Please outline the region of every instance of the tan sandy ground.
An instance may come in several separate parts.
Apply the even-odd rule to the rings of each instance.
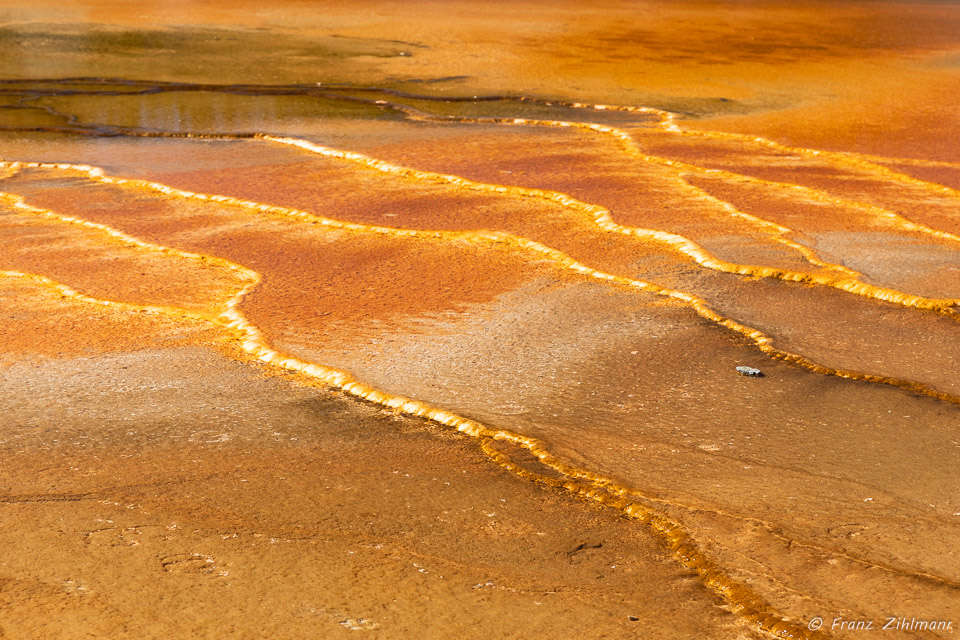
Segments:
[[[23,345],[0,373],[0,411],[5,415],[0,480],[0,632],[4,638],[324,638],[347,637],[410,638],[753,637],[753,633],[632,521],[505,473],[478,451],[476,442],[424,422],[392,416],[381,409],[274,377],[199,346],[121,350],[112,324],[119,312],[62,302],[25,321],[26,309],[42,307],[48,292],[18,285],[16,304],[4,304],[1,325],[29,332],[37,346]],[[195,341],[183,328],[147,317],[141,330],[123,318],[129,339]],[[50,327],[55,324],[60,358],[44,351]],[[106,350],[94,341],[106,330],[115,340]],[[60,323],[64,313],[84,319],[67,328]]]
[[[764,330],[782,347],[828,365],[911,380],[957,394],[957,314],[918,311],[819,286],[720,273],[628,237],[612,238],[540,202],[519,203],[361,172],[262,143],[82,138],[51,133],[82,120],[182,131],[273,131],[486,181],[558,189],[610,207],[617,221],[687,233],[729,260],[814,270],[771,235],[724,217],[728,205],[794,228],[792,236],[828,259],[863,271],[863,281],[932,296],[957,295],[956,240],[904,228],[877,208],[956,234],[959,195],[884,173],[883,166],[957,186],[958,11],[951,3],[499,2],[136,2],[89,0],[70,6],[47,0],[0,9],[0,77],[96,76],[171,81],[378,85],[435,95],[519,94],[669,108],[687,133],[650,128],[653,118],[602,120],[627,126],[643,150],[697,166],[673,172],[654,162],[625,162],[608,140],[588,143],[580,131],[407,123],[384,106],[215,94],[34,98],[32,82],[23,98],[1,97],[2,158],[76,162],[358,221],[426,229],[505,228],[557,246],[598,268],[697,293],[723,314]],[[42,281],[6,275],[0,284],[0,632],[3,638],[312,638],[316,637],[749,638],[757,632],[656,543],[648,527],[508,474],[471,440],[246,365],[230,334],[184,316],[131,312],[63,299]],[[239,306],[279,349],[349,369],[373,385],[537,437],[583,469],[609,474],[637,491],[634,499],[682,524],[722,572],[752,589],[802,630],[814,614],[839,638],[865,636],[831,628],[832,618],[924,617],[958,622],[957,403],[819,373],[766,358],[754,345],[683,306],[570,275],[510,247],[444,240],[411,241],[303,230],[297,224],[138,194],[38,171],[3,181],[43,205],[145,235],[146,239],[239,261],[264,273],[264,283]],[[0,269],[37,271],[98,296],[140,303],[173,304],[215,316],[243,284],[242,272],[103,243],[91,232],[14,213],[4,204]],[[548,117],[549,109],[500,106],[495,115]],[[736,377],[734,364],[761,366],[765,379]],[[777,147],[749,138],[758,134],[811,149]],[[699,136],[697,130],[723,130],[747,137]],[[850,152],[841,163],[813,148]],[[453,104],[445,112],[482,111],[482,106]],[[810,188],[846,202],[816,200]]]

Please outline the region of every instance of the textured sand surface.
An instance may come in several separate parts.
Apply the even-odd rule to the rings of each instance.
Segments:
[[[960,379],[960,157],[956,143],[960,11],[951,3],[530,2],[136,3],[87,0],[69,8],[45,1],[0,8],[0,638],[859,638],[949,638],[960,625]],[[737,365],[762,369],[762,378],[737,376]]]

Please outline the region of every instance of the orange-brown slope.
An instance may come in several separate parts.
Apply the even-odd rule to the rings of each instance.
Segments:
[[[76,357],[151,348],[161,341],[172,346],[207,343],[216,335],[207,323],[159,314],[123,312],[101,305],[75,303],[66,299],[49,279],[2,271],[0,275],[0,293],[2,297],[4,313],[0,328],[0,357],[4,366],[37,358]]]
[[[327,637],[351,637],[361,628],[392,636],[446,637],[451,629],[553,636],[571,631],[629,638],[640,625],[665,637],[756,637],[632,522],[536,486],[500,469],[461,436],[275,378],[200,346],[218,344],[224,334],[200,329],[192,322],[63,297],[51,281],[0,274],[0,344],[7,361],[0,379],[0,407],[5,417],[0,442],[0,517],[6,558],[0,572],[0,631],[18,638],[151,637],[241,638],[253,631],[289,639],[320,631]]]
[[[756,324],[774,335],[790,340],[786,349],[807,354],[829,366],[855,370],[869,370],[886,376],[928,381],[950,390],[952,383],[940,365],[951,354],[949,346],[957,326],[948,319],[877,304],[840,291],[767,280],[753,280],[687,268],[676,262],[676,252],[653,250],[657,247],[617,234],[591,234],[589,225],[582,232],[533,236],[597,268],[632,277],[639,277],[700,295],[722,313],[751,325]],[[404,211],[418,212],[412,223],[434,229],[449,219],[450,210],[442,205],[432,218],[423,217],[432,210],[424,207],[423,184],[413,183],[415,206],[400,199],[405,187],[402,180],[383,178],[390,187],[378,201],[372,187],[376,173],[360,171],[354,192],[374,196],[373,205],[382,203],[388,192],[399,204],[389,217],[380,206],[364,207],[365,199],[341,197],[319,212],[370,223],[372,212],[381,211],[379,222],[404,227]],[[187,187],[237,187],[240,196],[267,196],[274,179],[259,179],[251,169],[248,189],[240,190],[240,181],[231,181],[223,174],[210,181],[208,173],[193,181],[187,175],[172,183]],[[268,201],[272,203],[291,204],[290,200],[326,203],[321,180],[306,180],[297,192],[289,182]],[[859,329],[864,313],[871,317],[875,330],[867,334]],[[349,174],[334,167],[338,186],[349,185]],[[66,196],[50,202],[51,206],[70,206]],[[446,198],[458,193],[434,187]],[[907,343],[902,339],[906,332],[915,338]],[[522,217],[513,219],[513,225],[524,222]],[[275,175],[275,170],[268,169],[267,177]],[[466,199],[470,194],[464,190],[459,193]],[[525,231],[511,225],[511,231]],[[316,171],[326,171],[323,164]]]
[[[187,257],[170,252],[159,246],[144,246],[136,240],[79,219],[72,220],[49,210],[27,206],[17,198],[4,198],[0,203],[0,269],[40,274],[71,285],[94,297],[133,304],[167,306],[207,314],[216,312],[248,282],[243,274],[200,256]]]

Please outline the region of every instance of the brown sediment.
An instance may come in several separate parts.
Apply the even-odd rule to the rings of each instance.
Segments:
[[[514,441],[531,450],[543,461],[562,472],[606,485],[616,487],[611,481],[564,464],[549,454],[536,441],[505,432],[490,432],[479,424],[402,397],[389,396],[355,381],[347,374],[287,357],[264,344],[257,328],[249,324],[237,310],[245,290],[234,299],[222,316],[231,328],[238,329],[244,337],[244,349],[260,360],[306,374],[327,384],[332,384],[352,394],[416,416],[424,416],[473,435],[489,435]],[[706,584],[732,600],[747,618],[756,620],[765,627],[779,629],[786,624],[773,615],[747,590],[732,583],[717,573],[710,563],[696,553],[684,536],[680,536],[675,525],[665,526],[663,518],[657,517],[654,523],[656,530],[674,542],[675,551],[687,562],[693,562],[699,569]],[[650,519],[650,511],[628,502],[617,501],[613,505],[621,507],[631,514],[639,509],[643,519]],[[578,491],[596,500],[604,496],[581,486]],[[140,243],[145,249],[155,250],[156,246]],[[75,294],[82,300],[88,299]]]
[[[749,590],[730,582],[727,577],[720,573],[691,546],[685,534],[680,532],[676,524],[657,516],[651,516],[651,510],[616,496],[624,490],[610,480],[590,474],[557,460],[529,438],[521,438],[502,432],[491,432],[494,437],[509,439],[533,451],[542,461],[568,475],[597,483],[604,488],[598,489],[568,481],[566,488],[581,493],[587,497],[625,509],[629,513],[651,523],[653,529],[670,541],[676,553],[698,571],[709,586],[726,595],[748,619],[756,620],[767,628],[801,637],[804,632],[795,626],[786,625],[770,614],[768,609]],[[337,381],[346,391],[416,415],[423,415],[477,435],[487,433],[484,428],[471,421],[464,421],[448,413],[435,410],[418,403],[400,398],[391,398],[360,384],[351,382],[341,374],[333,373]],[[305,372],[311,376],[317,376],[323,369],[287,358],[262,346],[257,346],[248,338],[246,348],[255,347],[253,353],[264,360],[278,363],[281,367]],[[249,337],[257,329],[241,324],[243,317],[236,315],[233,326],[242,328]],[[319,379],[327,380],[330,374],[325,374]]]

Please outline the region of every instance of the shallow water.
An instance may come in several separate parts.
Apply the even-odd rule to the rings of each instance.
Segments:
[[[365,20],[349,3],[314,12],[298,5],[233,13],[216,3],[188,4],[175,17],[158,4],[133,13],[91,1],[53,23],[43,5],[9,11],[0,89],[0,266],[5,330],[0,339],[6,395],[42,398],[4,405],[14,420],[0,438],[10,464],[3,491],[10,495],[111,494],[106,469],[127,487],[166,477],[181,463],[166,447],[185,437],[191,517],[200,531],[234,530],[231,519],[284,529],[291,514],[268,505],[282,497],[284,465],[337,448],[344,479],[396,464],[416,474],[431,437],[440,437],[443,473],[490,474],[519,488],[509,551],[472,554],[439,498],[406,522],[381,500],[341,502],[298,475],[305,497],[289,507],[308,521],[316,504],[343,515],[342,531],[366,530],[368,519],[392,522],[364,536],[403,547],[390,527],[410,526],[417,557],[476,571],[524,553],[538,569],[512,575],[478,618],[453,614],[428,630],[435,638],[497,618],[498,633],[537,634],[521,620],[531,594],[576,592],[578,628],[631,638],[640,622],[658,637],[862,637],[836,622],[901,617],[958,623],[960,497],[960,323],[960,159],[944,141],[958,130],[942,88],[956,80],[941,58],[960,47],[952,5],[752,5],[644,3],[642,31],[626,5],[612,3],[587,14],[575,6],[503,5],[492,13],[462,2],[425,14],[420,31],[398,21],[404,10],[372,3]],[[315,603],[336,626],[410,638],[426,592],[438,602],[467,603],[464,593],[431,582],[385,587],[376,577],[355,581],[349,599],[381,614],[377,622]],[[543,496],[578,496],[559,508],[572,523],[579,508],[616,529],[603,544],[578,540],[572,553],[599,548],[596,572],[570,578],[534,538]],[[246,422],[298,389],[242,381],[236,371],[291,379],[371,424],[384,439],[343,431],[348,416],[269,409],[271,429],[294,423],[305,448],[279,452]],[[87,575],[104,601],[72,609],[76,628],[111,634],[143,604],[116,595],[125,578]],[[201,468],[241,465],[251,450],[262,457],[259,494],[211,486]],[[0,580],[76,586],[66,557],[35,573],[17,563]],[[196,352],[157,351],[158,372],[136,367],[105,384],[95,371],[113,360],[185,345]],[[214,555],[166,547],[162,569],[228,571]],[[73,428],[99,450],[84,481],[68,463]],[[635,575],[610,578],[633,537],[643,540]],[[87,380],[101,395],[38,387],[31,371],[44,380]],[[464,512],[491,498],[479,484],[447,504]],[[192,608],[188,617],[199,636],[229,633]],[[412,487],[371,479],[366,491],[429,492],[426,480]],[[216,391],[191,372],[206,365],[222,373],[227,391]],[[393,564],[372,554],[363,570],[396,581]],[[54,599],[25,595],[27,620],[39,618]],[[249,595],[257,580],[223,574],[219,583]],[[91,625],[90,611],[112,606],[111,632]],[[0,617],[0,631],[31,637],[35,627]],[[2,502],[15,529],[45,515],[14,513],[13,500]],[[239,566],[270,555],[220,547]],[[909,76],[913,93],[896,102],[883,92]],[[167,385],[189,390],[190,401],[141,391]],[[128,430],[96,427],[97,404]],[[197,582],[198,602],[221,603],[216,587]],[[151,505],[165,514],[186,508],[172,495]],[[134,389],[127,418],[115,417],[127,384]],[[441,426],[473,437],[442,446]],[[49,481],[27,482],[26,468],[52,469]],[[151,462],[141,470],[124,462],[132,448]],[[219,442],[250,441],[220,461]],[[514,38],[493,61],[496,32]],[[737,376],[740,364],[762,369],[761,379]],[[635,596],[664,588],[663,606]],[[161,625],[136,629],[141,637],[171,632]],[[402,417],[413,442],[389,430]],[[915,629],[897,629],[882,637],[915,637]],[[45,534],[29,542],[30,553],[41,553]],[[642,616],[609,606],[627,600]],[[383,602],[404,599],[406,614]],[[951,637],[942,627],[919,637]]]

